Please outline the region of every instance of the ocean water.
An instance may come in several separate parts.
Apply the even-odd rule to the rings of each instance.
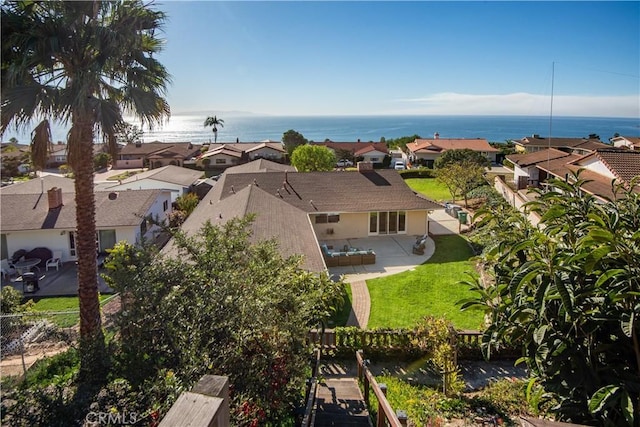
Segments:
[[[502,142],[536,134],[543,136],[568,137],[586,137],[591,134],[599,135],[602,141],[606,141],[616,133],[626,136],[640,136],[640,118],[561,117],[525,116],[339,116],[289,117],[279,116],[233,115],[225,116],[221,114],[217,116],[224,120],[224,127],[219,128],[217,142],[256,142],[268,139],[279,141],[287,130],[294,129],[313,141],[323,141],[327,139],[338,142],[361,141],[380,141],[381,137],[388,139],[417,134],[424,138],[432,138],[436,132],[443,138],[484,138],[491,142]],[[151,130],[144,128],[143,141],[182,142],[205,143],[214,140],[213,132],[202,125],[207,115],[173,115],[166,124]],[[18,133],[7,129],[2,138],[4,142],[14,136],[22,143],[29,143],[29,132]],[[67,127],[53,124],[52,131],[54,141],[66,141]]]

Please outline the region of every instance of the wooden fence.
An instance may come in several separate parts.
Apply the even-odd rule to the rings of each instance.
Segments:
[[[373,391],[377,399],[378,403],[376,422],[376,427],[382,427],[386,426],[397,427],[402,427],[407,425],[407,417],[405,411],[398,410],[396,414],[391,406],[386,397],[387,388],[385,384],[377,382],[374,376],[367,367],[367,363],[364,359],[362,350],[357,350],[356,356],[358,371],[358,378],[363,383],[364,389],[364,399],[368,409],[370,406],[370,392]]]
[[[315,422],[316,406],[316,397],[318,386],[318,377],[321,353],[319,349],[314,350],[314,358],[312,362],[312,376],[307,384],[306,397],[306,402],[305,411],[301,425],[303,427],[309,427],[314,426]]]

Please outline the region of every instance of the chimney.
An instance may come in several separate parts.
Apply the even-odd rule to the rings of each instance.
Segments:
[[[365,172],[369,172],[373,171],[373,163],[371,162],[360,161],[362,162],[358,162],[357,165],[358,172],[362,173]]]
[[[54,187],[47,191],[48,196],[48,200],[49,210],[52,210],[62,206],[63,205],[62,200],[62,189],[60,188]]]
[[[437,139],[435,140],[439,139],[439,135],[440,136],[438,132],[437,131],[434,135],[434,139]]]
[[[359,143],[362,141],[358,138],[357,141]]]

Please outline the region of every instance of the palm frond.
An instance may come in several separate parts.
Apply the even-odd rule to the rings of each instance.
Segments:
[[[45,168],[51,148],[52,142],[50,125],[49,122],[45,119],[37,125],[31,134],[31,156],[32,162],[36,170],[42,170]]]

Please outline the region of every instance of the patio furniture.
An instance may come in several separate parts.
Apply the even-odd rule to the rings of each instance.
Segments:
[[[25,259],[33,259],[37,258],[41,260],[41,261],[38,265],[39,268],[46,268],[46,261],[53,257],[52,251],[46,247],[36,247],[25,254]]]
[[[48,271],[50,267],[51,268],[55,267],[57,272],[62,265],[61,257],[62,259],[62,251],[55,250],[57,251],[53,251],[53,254],[51,258],[46,261],[46,271]]]
[[[3,278],[7,279],[13,275],[17,274],[17,270],[12,262],[6,259],[2,259],[0,264],[0,268]]]
[[[39,270],[37,266],[42,260],[39,258],[30,258],[20,261],[16,262],[14,265],[18,271],[20,275],[24,275],[26,273],[31,272],[31,268],[35,268]]]
[[[357,248],[350,248],[346,245],[347,251],[331,251],[325,243],[321,247],[326,266],[330,267],[375,264],[375,252],[372,250],[361,250]]]
[[[22,279],[23,293],[32,293],[40,290],[39,285],[39,280],[36,274],[32,272],[27,272],[22,275]]]

